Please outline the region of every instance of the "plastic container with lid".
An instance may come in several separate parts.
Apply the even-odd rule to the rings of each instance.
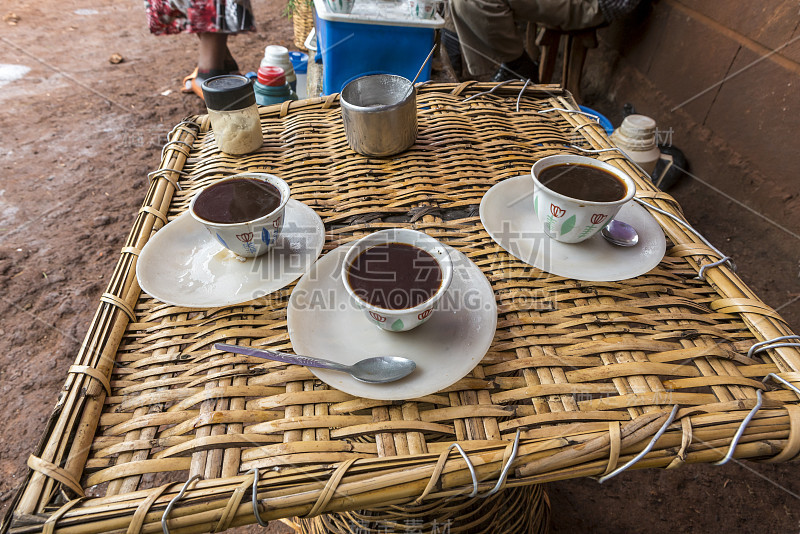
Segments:
[[[234,155],[246,154],[254,151],[262,146],[263,140],[259,114],[252,82],[244,76],[236,75],[223,75],[207,79],[201,85],[217,147],[223,152]]]
[[[254,86],[256,101],[259,105],[267,105],[278,104],[288,100],[297,100],[298,96],[292,91],[285,78],[285,74],[282,68],[271,66],[259,67],[257,74],[257,80]]]
[[[303,99],[307,98],[307,79],[308,55],[302,52],[290,51],[289,56],[291,62],[297,79],[296,89],[295,90],[299,99]]]
[[[283,68],[287,82],[294,92],[296,90],[297,78],[290,59],[288,49],[285,47],[277,45],[270,45],[265,48],[264,57],[260,63],[260,67],[270,66]]]
[[[626,117],[618,129],[612,133],[611,138],[628,156],[651,176],[661,155],[656,138],[656,122],[652,118],[642,115],[633,114]]]
[[[315,25],[319,52],[324,66],[323,75],[323,94],[340,93],[346,84],[358,77],[371,74],[392,74],[402,76],[410,80],[414,78],[434,44],[435,30],[444,26],[444,20],[436,13],[432,19],[420,19],[410,13],[407,2],[380,0],[358,0],[349,14],[331,12],[324,0],[314,0],[315,12]],[[428,62],[417,81],[430,80],[431,63]]]

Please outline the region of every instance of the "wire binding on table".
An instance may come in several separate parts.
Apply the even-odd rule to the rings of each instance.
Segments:
[[[268,526],[268,522],[263,520],[260,514],[258,507],[258,500],[257,496],[258,492],[258,488],[257,488],[259,477],[259,472],[258,468],[255,468],[247,473],[254,472],[254,477],[252,485],[252,503],[253,513],[259,525],[266,528]]]
[[[600,120],[596,115],[580,110],[569,109],[565,108],[556,107],[553,107],[540,110],[536,112],[541,114],[548,113],[554,111],[564,112],[569,114],[573,114],[585,116],[593,120],[599,124]],[[608,149],[603,150],[607,151]]]
[[[763,383],[770,379],[772,379],[781,383],[789,388],[793,391],[800,397],[800,388],[799,388],[786,380],[775,373],[770,373],[764,377]],[[782,346],[799,346],[796,344],[791,344],[789,345],[779,345]]]
[[[633,466],[645,456],[647,455],[661,436],[671,424],[679,408],[677,403],[672,409],[666,421],[665,422],[642,451],[625,464],[606,475],[602,476],[597,479],[600,484],[616,476]]]
[[[526,79],[524,84],[517,97],[516,101],[516,105],[515,109],[518,114],[520,110],[520,102],[526,88],[527,88],[531,81],[530,79]]]
[[[451,451],[455,448],[464,459],[472,477],[473,489],[468,498],[476,497],[478,490],[478,481],[474,466],[466,453],[459,443],[452,443],[448,448],[441,453],[436,466],[426,487],[423,492],[413,503],[420,504],[433,488],[442,471]]]
[[[202,479],[202,476],[198,474],[191,477],[185,482],[180,491],[173,499],[171,499],[162,515],[161,523],[163,534],[170,534],[170,532],[167,523],[168,516],[175,505],[182,499],[190,484],[196,480]]]
[[[755,405],[741,423],[737,431],[732,439],[726,455],[719,461],[712,464],[717,466],[725,465],[733,456],[736,447],[747,426],[763,404],[762,394],[760,389],[756,389],[757,401]]]
[[[159,169],[146,174],[150,182],[158,178],[166,180],[178,190],[182,192],[182,187],[177,179],[169,176],[165,173],[176,173],[182,176],[189,175],[183,171],[168,169]]]
[[[194,137],[197,136],[201,127],[198,123],[192,120],[185,119],[174,126],[170,131],[168,137],[172,136],[176,133],[179,128],[183,131],[190,134]],[[190,125],[195,127],[198,131],[193,131],[190,129],[181,128],[185,125]]]
[[[800,335],[796,335],[792,335],[782,336],[756,343],[752,345],[748,351],[747,356],[748,358],[752,358],[754,354],[756,354],[766,350],[781,347],[800,347],[800,342],[794,343],[777,344],[773,345],[773,343],[790,339],[796,339],[800,340]]]
[[[505,80],[507,81],[500,82],[493,87],[489,90],[482,92],[477,93],[471,96],[464,99],[464,102],[467,102],[471,100],[485,95],[492,94],[498,89],[510,83],[514,82],[519,80]]]
[[[732,265],[732,258],[724,254],[721,259],[707,264],[702,264],[699,271],[698,276],[694,279],[701,280],[705,280],[705,272],[707,269],[719,266],[725,263],[729,263],[729,265]]]
[[[514,441],[511,445],[511,451],[509,457],[506,461],[501,470],[500,475],[496,484],[493,488],[484,494],[478,495],[481,498],[486,498],[500,491],[503,487],[512,464],[517,455],[520,440],[521,430],[517,429]]]
[[[183,141],[179,140],[173,140],[167,142],[162,149],[161,154],[161,159],[163,160],[165,156],[167,150],[170,149],[177,151],[183,154],[188,158],[193,145]],[[174,146],[176,145],[182,145],[180,146]]]

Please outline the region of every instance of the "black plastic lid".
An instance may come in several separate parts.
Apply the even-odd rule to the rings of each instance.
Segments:
[[[207,108],[216,111],[232,111],[246,108],[252,105],[256,104],[255,95],[252,83],[248,78],[240,75],[222,75],[210,78],[204,81],[201,86]]]

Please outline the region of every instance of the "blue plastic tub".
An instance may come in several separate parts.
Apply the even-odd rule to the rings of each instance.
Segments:
[[[611,122],[605,116],[598,112],[592,109],[585,106],[579,105],[580,110],[586,113],[588,113],[598,118],[599,123],[604,130],[609,135],[614,132],[614,128]]]
[[[379,0],[357,0],[351,14],[334,13],[329,11],[323,0],[315,0],[315,20],[318,48],[323,64],[323,94],[339,93],[347,83],[361,76],[371,74],[396,74],[412,80],[433,46],[435,29],[443,26],[444,20],[438,15],[428,20],[415,18],[410,13],[406,2]],[[430,80],[431,62],[427,63],[417,82]]]

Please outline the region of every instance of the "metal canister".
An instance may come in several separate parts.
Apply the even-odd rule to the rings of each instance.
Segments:
[[[401,76],[386,74],[376,74],[358,78],[347,84],[341,92],[340,101],[346,136],[349,146],[355,151],[365,156],[386,157],[402,152],[414,144],[417,133],[416,91],[409,80]]]

